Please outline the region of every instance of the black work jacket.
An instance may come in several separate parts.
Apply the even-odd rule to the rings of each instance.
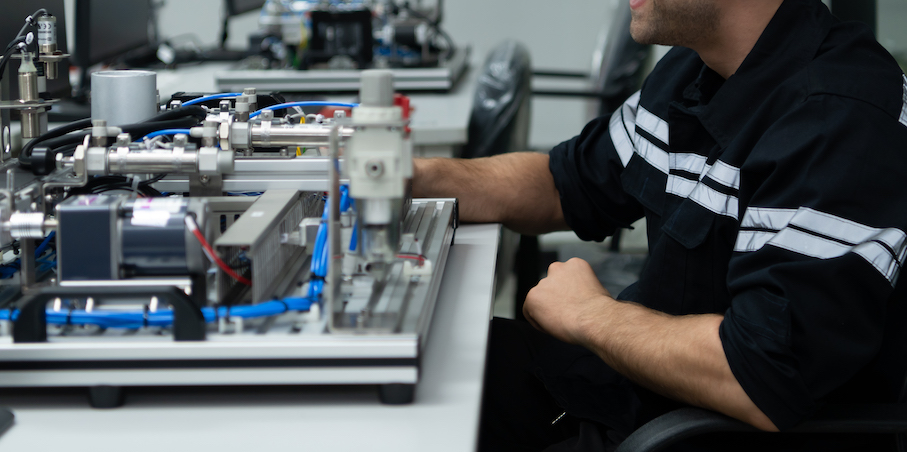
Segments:
[[[903,185],[907,182],[907,78],[865,26],[838,22],[818,0],[786,0],[738,71],[725,81],[688,49],[674,48],[658,64],[640,91],[612,116],[593,120],[580,135],[552,149],[549,161],[568,225],[583,239],[599,241],[645,215],[650,257],[638,283],[620,297],[671,314],[723,313],[720,337],[732,371],[750,398],[781,430],[799,423],[826,401],[882,401],[895,399],[905,380],[905,284],[898,278],[907,248],[907,199]]]

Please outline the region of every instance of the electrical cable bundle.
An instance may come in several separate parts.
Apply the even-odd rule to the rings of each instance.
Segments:
[[[25,20],[25,23],[16,36],[7,46],[3,54],[3,58],[0,61],[0,80],[3,77],[7,64],[13,53],[21,42],[27,42],[28,36],[23,34],[29,26],[34,26],[36,22],[35,17],[48,14],[44,8],[40,8],[31,15],[27,16]]]
[[[48,271],[56,266],[56,250],[54,245],[50,253],[46,256],[43,255],[48,248],[53,246],[51,244],[56,232],[52,231],[36,248],[34,254],[37,263],[39,264],[38,269],[39,272]],[[6,279],[10,278],[21,269],[21,258],[17,259],[7,264],[0,265],[0,279]]]
[[[61,325],[91,325],[108,328],[138,329],[144,327],[166,327],[173,324],[173,309],[167,309],[155,311],[106,311],[95,309],[90,311],[78,309],[63,309],[59,310],[47,309],[45,315],[48,324]],[[220,318],[238,317],[245,319],[250,319],[274,316],[292,311],[303,312],[309,310],[313,302],[312,298],[294,297],[268,301],[253,305],[226,307],[206,307],[201,310],[206,323],[214,323]],[[0,311],[0,321],[15,321],[18,317],[19,310],[9,309]]]
[[[447,47],[439,58],[441,60],[447,60],[455,50],[455,45],[452,39],[440,26],[440,22],[443,6],[439,1],[438,7],[438,19],[432,19],[411,7],[408,2],[405,2],[403,7],[409,14],[418,19],[423,21],[445,40]]]
[[[229,276],[240,283],[248,286],[252,286],[252,281],[238,274],[220,258],[201,232],[197,224],[192,216],[186,215],[184,219],[186,227],[196,238],[202,247],[204,253],[209,260],[216,265]]]
[[[122,190],[133,191],[143,197],[160,197],[165,196],[151,185],[163,179],[167,174],[160,174],[149,179],[140,181],[134,185],[129,177],[123,176],[97,176],[89,179],[85,186],[71,188],[67,197],[76,195],[97,194],[118,190]]]
[[[329,204],[326,199],[323,215],[317,233],[312,255],[310,269],[311,273],[307,295],[308,298],[317,299],[321,295],[324,285],[324,280],[327,276],[329,259],[329,250],[327,245],[329,212]],[[340,205],[340,211],[345,212],[351,208],[352,201],[349,195],[349,191],[348,186],[344,185],[340,187],[341,194]],[[355,247],[356,234],[354,232],[351,242],[351,250]]]

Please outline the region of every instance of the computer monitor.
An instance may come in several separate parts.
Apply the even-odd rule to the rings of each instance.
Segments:
[[[230,18],[238,15],[257,10],[260,10],[266,2],[265,0],[224,0],[224,7],[226,11],[221,26],[220,40],[219,45],[220,49],[224,49],[228,38],[228,31]]]
[[[138,49],[150,49],[152,45],[150,27],[152,15],[152,6],[149,0],[75,0],[75,26],[76,34],[75,61],[83,70],[100,63],[108,62]]]
[[[260,10],[263,6],[266,0],[225,0],[226,11],[228,16],[234,16],[256,10]]]
[[[25,23],[25,18],[40,8],[44,8],[57,19],[57,48],[63,52],[67,52],[67,45],[66,32],[67,20],[64,9],[64,0],[19,0],[15,1],[4,2],[0,16],[0,44],[4,49],[15,38],[17,33]],[[71,93],[71,87],[69,79],[69,60],[63,60],[58,66],[58,79],[48,81],[47,90],[53,97],[68,97]],[[3,94],[11,99],[18,99],[18,86],[15,77],[10,77],[9,84],[9,94]],[[19,66],[19,60],[12,60],[7,67],[7,74],[16,74]],[[37,40],[37,30],[31,29],[35,34]]]

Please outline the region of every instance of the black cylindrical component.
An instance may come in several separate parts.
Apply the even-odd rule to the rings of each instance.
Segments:
[[[397,24],[394,28],[394,40],[396,44],[412,47],[417,47],[421,45],[419,42],[417,30],[417,24],[413,23],[406,23],[402,24]]]

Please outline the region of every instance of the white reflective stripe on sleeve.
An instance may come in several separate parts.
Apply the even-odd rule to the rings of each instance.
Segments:
[[[768,231],[745,231],[739,231],[734,251],[739,252],[752,252],[760,249],[777,233]]]
[[[861,256],[876,268],[893,285],[898,275],[899,268],[896,260],[892,258],[891,253],[883,246],[879,242],[871,241],[859,245],[853,248],[853,252]]]
[[[669,153],[669,170],[679,170],[697,175],[701,173],[706,166],[706,157],[697,154],[687,153]],[[666,189],[667,193],[676,195],[684,198],[688,197],[698,183],[698,180],[691,180],[682,176],[669,174]]]
[[[735,189],[739,189],[740,185],[740,169],[719,160],[717,160],[708,171],[707,176],[719,183],[727,187]]]
[[[690,199],[711,211],[717,214],[737,219],[739,215],[738,211],[739,207],[737,197],[721,193],[704,184],[699,183],[689,196]]]
[[[635,135],[637,113],[640,97],[640,92],[638,91],[624,102],[620,108],[623,112],[623,117],[624,125],[633,140]]]
[[[670,153],[669,168],[672,170],[680,170],[697,175],[701,174],[706,166],[706,157],[698,154],[688,153]]]
[[[644,138],[639,134],[635,135],[636,152],[651,165],[660,171],[665,174],[669,174],[669,154],[654,144]]]
[[[770,208],[763,208],[750,206],[747,209],[741,222],[741,227],[766,229],[779,231],[788,225],[796,213],[798,209]]]
[[[879,229],[866,226],[846,219],[808,208],[800,208],[791,220],[790,224],[846,243],[855,244],[861,243],[867,240],[873,235],[879,232]]]
[[[807,256],[822,259],[829,259],[841,256],[850,251],[853,247],[838,242],[814,235],[808,233],[797,229],[785,228],[768,241],[768,244],[785,249]]]
[[[636,123],[640,128],[653,136],[665,144],[670,146],[669,139],[669,128],[668,123],[657,116],[648,111],[644,107],[640,106],[637,111]]]
[[[626,167],[634,152],[634,148],[631,137],[628,134],[628,130],[625,126],[623,120],[623,107],[614,112],[609,124],[609,131],[611,139],[623,166]]]
[[[873,237],[873,239],[884,243],[894,252],[898,261],[903,262],[907,256],[907,234],[900,230],[895,228],[888,228],[881,231]]]
[[[903,104],[902,111],[900,117],[900,121],[903,125],[907,126],[907,75],[902,75],[904,81],[903,86],[904,91],[903,96]]]
[[[853,252],[863,258],[875,268],[893,285],[899,276],[900,265],[907,257],[907,233],[896,228],[878,229],[809,208],[791,209],[748,207],[740,227],[779,230],[781,232],[743,230],[738,232],[735,251],[740,252],[750,252],[759,250],[767,244],[818,259],[831,259]]]
[[[669,175],[668,178],[666,188],[666,193],[677,195],[683,198],[687,198],[695,188],[699,182],[690,180],[680,176],[674,175]]]
[[[705,178],[705,177],[711,169],[712,167],[712,165],[707,164],[703,169],[699,177],[700,181]]]
[[[854,248],[854,252],[863,257],[881,272],[893,285],[896,281],[900,270],[899,263],[903,263],[907,252],[907,234],[900,230],[895,228],[888,228],[880,230],[859,245]]]

